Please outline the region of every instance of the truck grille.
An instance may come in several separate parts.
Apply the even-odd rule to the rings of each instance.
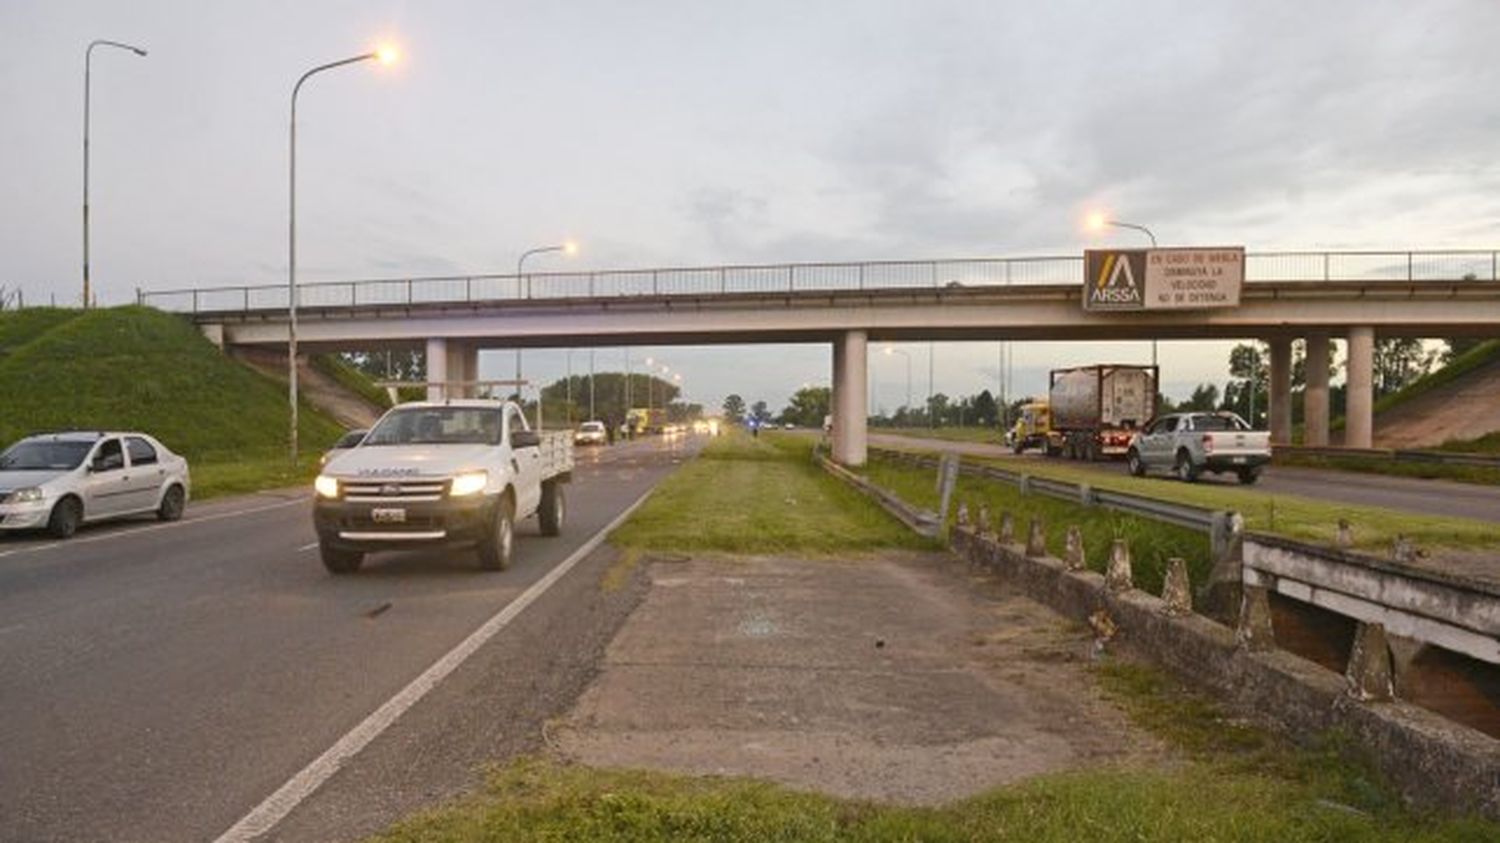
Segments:
[[[354,502],[379,503],[384,502],[428,502],[440,500],[446,490],[447,480],[406,478],[408,479],[383,481],[375,480],[365,480],[349,481],[342,485],[344,500]]]

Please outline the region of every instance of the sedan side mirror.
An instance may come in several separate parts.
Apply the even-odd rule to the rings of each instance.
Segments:
[[[517,429],[511,432],[511,448],[539,447],[541,443],[541,437],[539,433],[534,431]]]

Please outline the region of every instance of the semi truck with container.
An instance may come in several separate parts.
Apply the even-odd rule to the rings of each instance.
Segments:
[[[1157,366],[1121,364],[1099,364],[1051,371],[1047,405],[1048,421],[1046,453],[1051,456],[1093,461],[1103,458],[1123,458],[1127,452],[1133,435],[1153,418],[1157,404],[1159,376]]]

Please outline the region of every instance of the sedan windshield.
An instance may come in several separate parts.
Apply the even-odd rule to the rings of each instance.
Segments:
[[[84,441],[22,441],[0,455],[0,470],[16,471],[35,470],[69,470],[79,467],[94,443]]]
[[[370,431],[361,444],[367,446],[426,444],[484,444],[497,445],[501,442],[502,419],[500,410],[476,407],[415,407],[392,411]]]

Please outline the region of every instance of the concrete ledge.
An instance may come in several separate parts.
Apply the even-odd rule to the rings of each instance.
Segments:
[[[990,535],[976,535],[971,527],[959,526],[951,534],[953,551],[973,564],[987,566],[1037,600],[1070,617],[1084,620],[1101,608],[1107,612],[1116,629],[1116,643],[1224,696],[1234,707],[1274,719],[1294,736],[1304,738],[1335,729],[1348,733],[1369,750],[1385,776],[1412,800],[1500,818],[1500,741],[1421,708],[1399,702],[1365,703],[1348,696],[1344,677],[1284,651],[1250,652],[1237,646],[1233,630],[1198,615],[1173,617],[1166,614],[1164,601],[1139,591],[1108,592],[1099,573],[1067,571],[1062,561],[1051,557],[1027,558],[1021,545],[1002,545]]]

